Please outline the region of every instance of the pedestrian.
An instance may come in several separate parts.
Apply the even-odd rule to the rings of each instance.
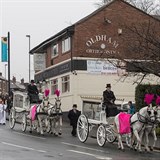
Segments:
[[[77,132],[76,134],[77,124],[77,122],[79,117],[81,113],[77,108],[77,104],[73,104],[73,106],[71,110],[69,111],[68,115],[69,121],[70,119],[70,124],[72,127],[72,133],[71,131],[72,136],[76,137]]]
[[[3,101],[1,97],[0,100],[0,123],[1,125],[5,125],[6,123],[6,109],[7,107],[4,103],[4,99]]]
[[[10,111],[13,105],[13,98],[11,94],[7,99],[7,106],[8,116],[10,113]]]
[[[111,91],[111,84],[106,84],[106,89],[107,90],[103,91],[103,104],[105,107],[106,115],[107,117],[114,116],[118,113],[116,112],[118,112],[116,107],[114,103],[116,99],[116,98],[113,91]]]
[[[30,103],[37,103],[39,100],[39,95],[38,97],[39,92],[36,85],[35,84],[34,80],[31,80],[30,84],[29,84],[27,89],[29,98],[30,99]]]
[[[135,113],[135,107],[132,102],[133,101],[129,101],[128,104],[129,106],[128,113],[132,115]]]

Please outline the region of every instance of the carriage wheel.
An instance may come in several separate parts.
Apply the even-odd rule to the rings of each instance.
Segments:
[[[22,131],[25,132],[27,127],[27,117],[25,113],[24,113],[22,117],[22,124],[21,122],[22,127]]]
[[[80,115],[79,119],[78,117],[77,128],[77,134],[80,141],[84,143],[87,139],[89,134],[89,126],[87,117],[84,115]]]
[[[106,131],[104,126],[102,125],[100,125],[97,130],[97,141],[99,146],[101,146],[101,147],[105,145],[106,139]]]
[[[10,111],[9,120],[9,125],[11,129],[13,129],[15,125],[15,115],[16,117],[15,113],[15,109],[11,109]]]
[[[115,142],[116,138],[116,137],[112,128],[110,127],[112,126],[106,126],[106,140],[110,143],[111,143]]]

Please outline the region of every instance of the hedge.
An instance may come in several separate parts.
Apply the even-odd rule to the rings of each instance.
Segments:
[[[160,85],[156,85],[144,84],[141,84],[137,85],[137,86],[135,90],[135,101],[136,109],[137,111],[143,107],[147,105],[145,103],[144,100],[145,94],[149,93],[150,94],[160,95]],[[153,101],[153,105],[155,105],[155,101]]]

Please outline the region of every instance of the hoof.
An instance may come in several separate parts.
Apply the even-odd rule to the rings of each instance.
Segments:
[[[149,149],[150,147],[150,151],[153,151],[154,149],[155,148],[150,146]]]
[[[56,133],[54,133],[54,136],[58,136],[58,134]]]
[[[30,130],[29,133],[32,133],[32,130]]]
[[[123,153],[125,150],[126,149],[122,149]]]
[[[118,150],[121,150],[121,147],[118,147]]]
[[[57,134],[62,135],[62,133],[60,132]]]

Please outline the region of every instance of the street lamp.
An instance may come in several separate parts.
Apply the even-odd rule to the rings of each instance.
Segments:
[[[6,68],[8,64],[5,64],[5,80],[6,78]]]
[[[31,61],[30,60],[30,52],[29,55],[29,83],[30,81],[30,69],[31,71],[30,65]],[[30,35],[27,35],[25,36],[29,38],[29,53],[30,51]]]

